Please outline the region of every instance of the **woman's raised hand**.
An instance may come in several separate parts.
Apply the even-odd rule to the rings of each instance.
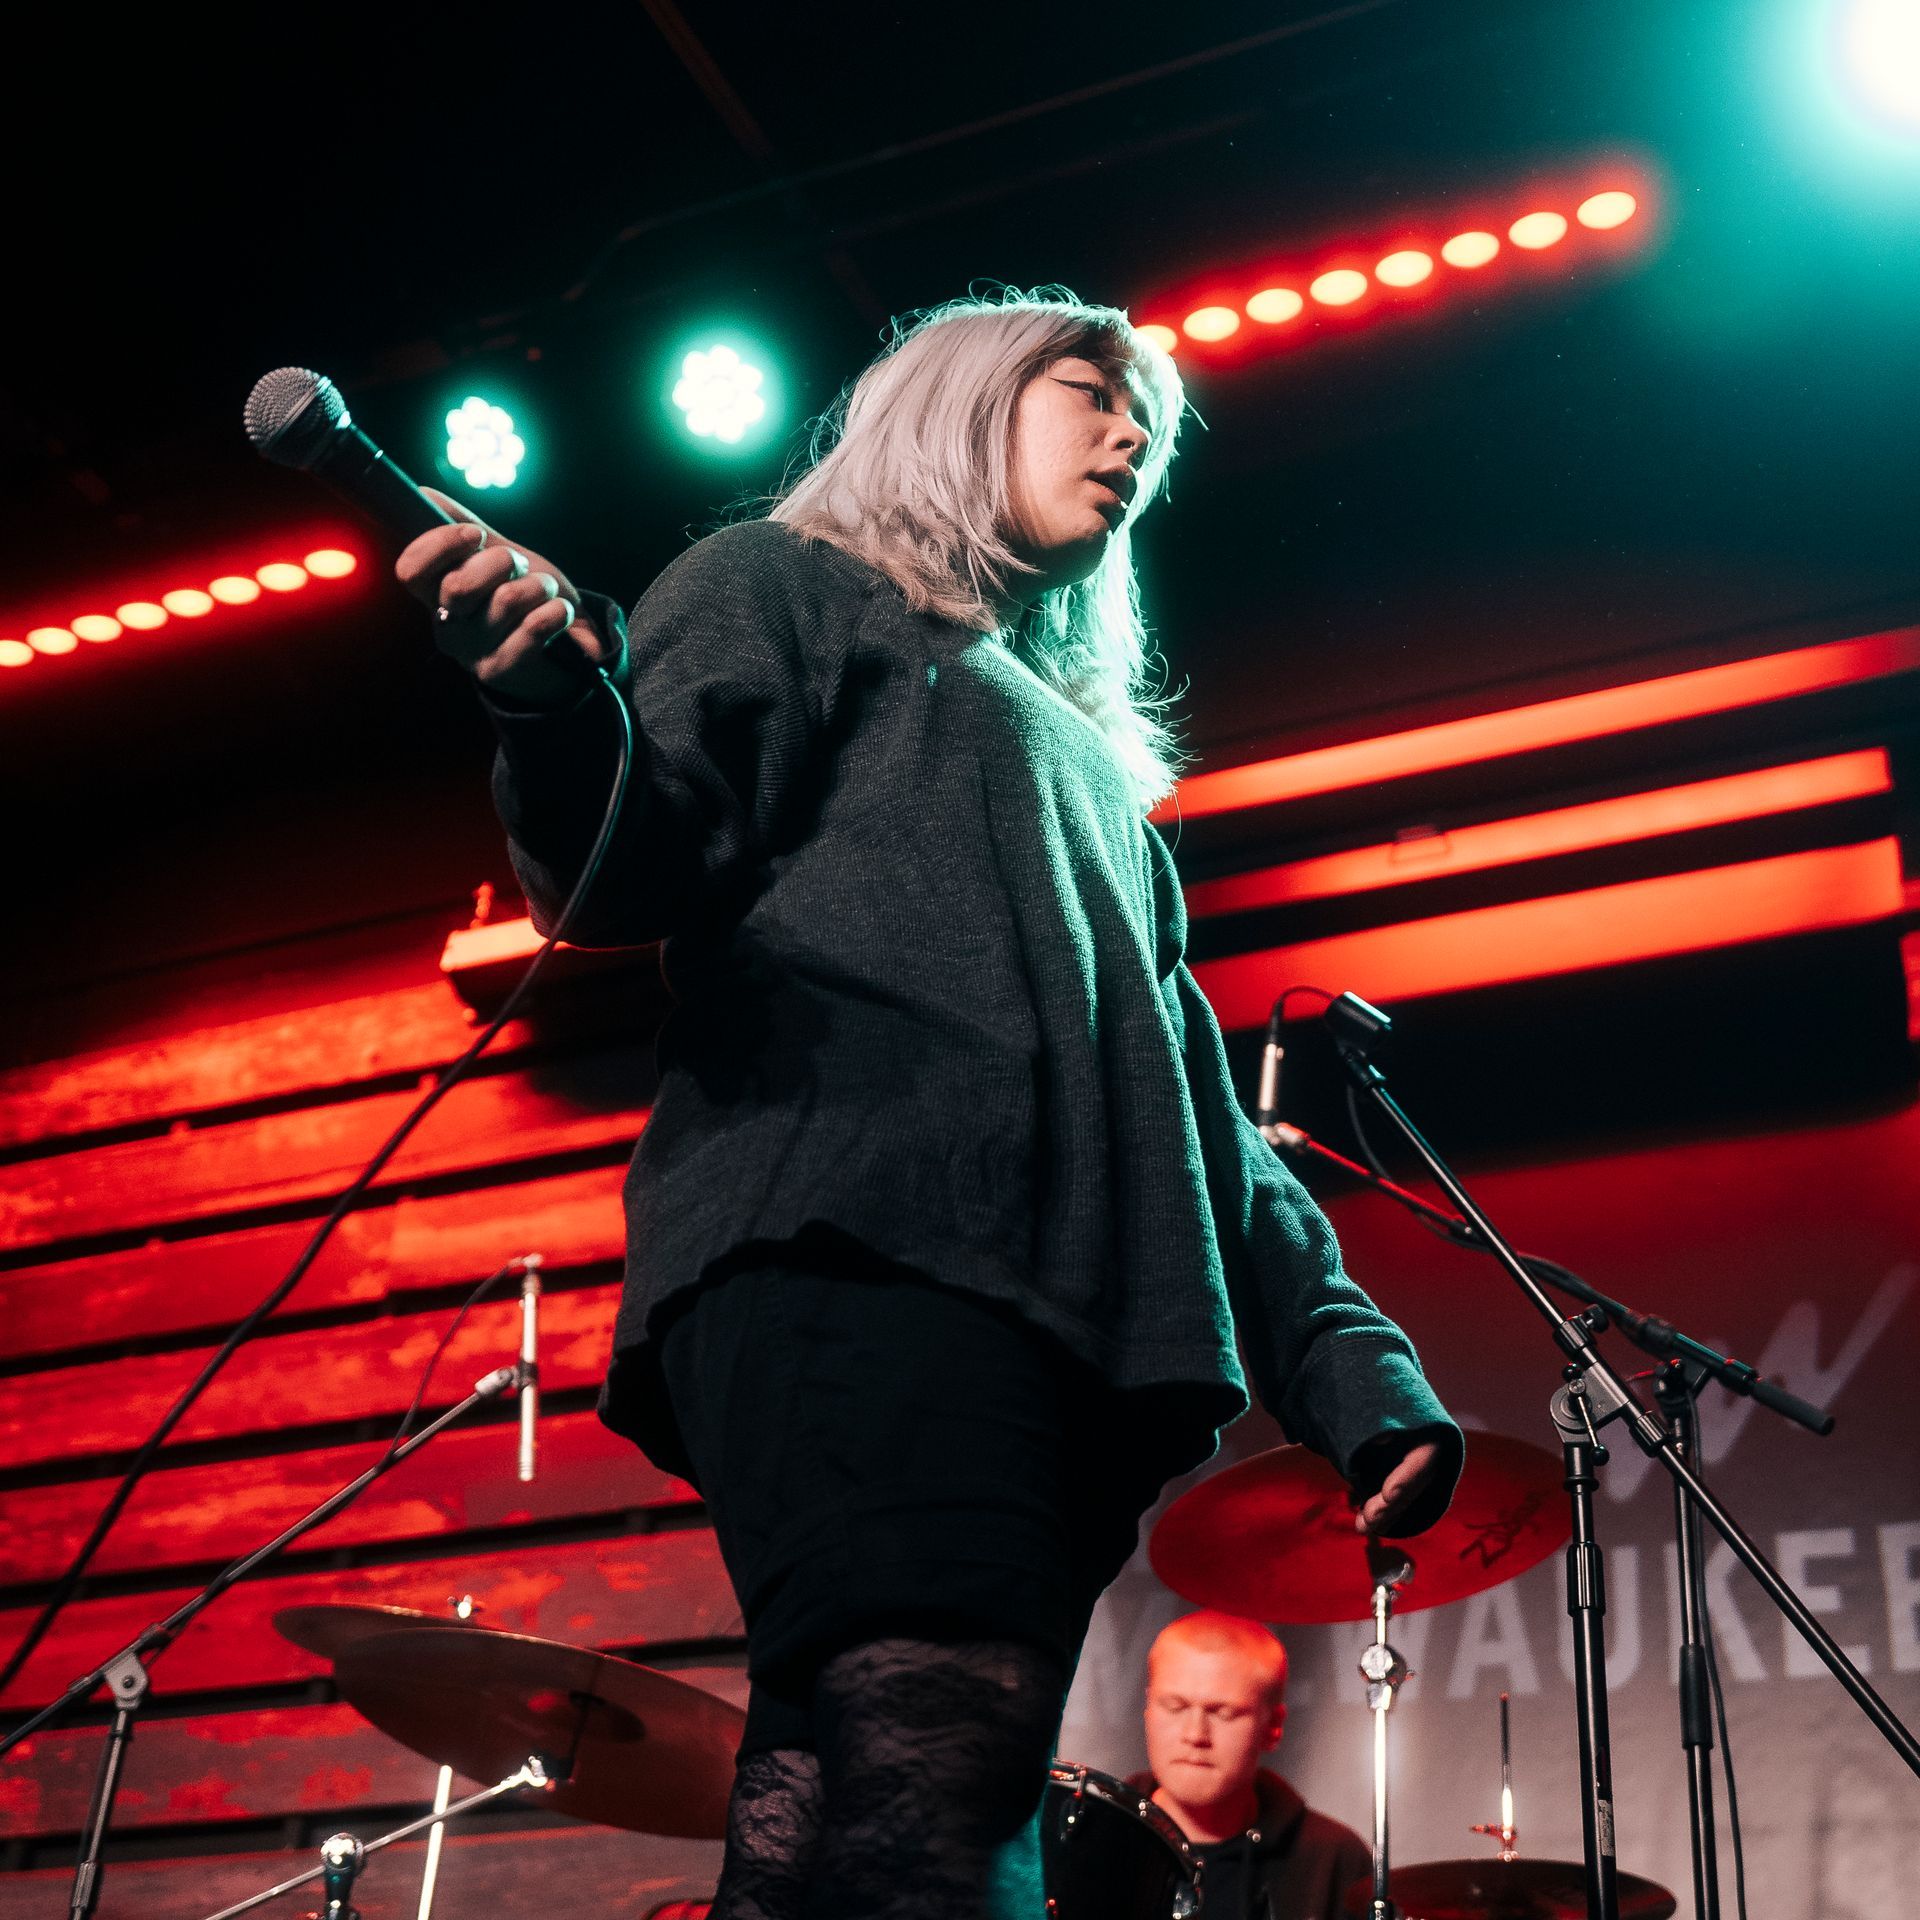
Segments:
[[[580,615],[578,592],[561,569],[539,555],[517,547],[450,496],[423,487],[425,493],[454,517],[454,523],[419,536],[402,549],[394,569],[403,588],[435,612],[435,642],[490,691],[533,705],[567,705],[580,691],[579,678],[543,652],[547,640],[564,630],[587,659],[601,663],[613,652],[608,638]]]

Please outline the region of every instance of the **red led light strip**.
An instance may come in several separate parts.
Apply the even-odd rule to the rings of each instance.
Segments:
[[[1229,293],[1217,287],[1175,321],[1171,314],[1157,315],[1138,324],[1140,334],[1171,354],[1190,342],[1206,349],[1232,341],[1237,348],[1251,340],[1281,341],[1299,332],[1298,322],[1317,313],[1352,311],[1371,296],[1423,296],[1439,289],[1448,278],[1473,277],[1509,248],[1530,256],[1545,253],[1572,237],[1610,235],[1638,220],[1642,211],[1642,196],[1618,184],[1577,196],[1555,194],[1541,197],[1572,202],[1571,218],[1557,206],[1534,203],[1504,224],[1504,236],[1475,221],[1461,222],[1443,241],[1406,237],[1391,245],[1330,250],[1316,267],[1261,276],[1258,284]]]
[[[1281,989],[1308,983],[1386,1003],[1658,959],[1898,917],[1904,898],[1898,841],[1891,836],[1862,844],[1822,849],[1449,914],[1200,963],[1194,973],[1224,1029],[1243,1030],[1263,1025]]]
[[[1890,766],[1884,749],[1858,751],[1466,827],[1388,844],[1365,847],[1190,884],[1185,891],[1189,913],[1198,918],[1397,887],[1443,875],[1457,875],[1844,802],[1892,790]]]
[[[1191,776],[1154,813],[1155,820],[1175,821],[1302,799],[1773,702],[1920,669],[1920,627],[1909,627],[1548,701]]]
[[[42,624],[26,629],[24,637],[0,637],[0,669],[21,668],[40,660],[61,657],[135,633],[155,631],[173,619],[196,620],[222,609],[248,605],[266,596],[294,593],[316,580],[326,582],[347,578],[358,569],[358,556],[344,549],[328,547],[312,550],[299,562],[280,560],[266,562],[250,574],[224,573],[202,587],[175,587],[155,599],[135,598],[119,603],[111,613],[88,610],[59,624]]]

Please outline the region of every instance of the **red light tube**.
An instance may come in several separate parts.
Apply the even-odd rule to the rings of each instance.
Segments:
[[[1864,843],[1821,849],[1444,915],[1201,963],[1193,970],[1224,1029],[1261,1026],[1282,988],[1310,984],[1386,1003],[1650,960],[1898,917],[1904,898],[1898,841],[1888,837]]]
[[[1287,863],[1191,884],[1185,889],[1189,914],[1196,918],[1391,888],[1442,875],[1461,874],[1826,805],[1892,791],[1887,752],[1875,748],[1635,794]]]
[[[1920,669],[1920,627],[1908,627],[1552,700],[1190,776],[1154,812],[1155,821],[1188,819],[1295,800],[1778,701]]]

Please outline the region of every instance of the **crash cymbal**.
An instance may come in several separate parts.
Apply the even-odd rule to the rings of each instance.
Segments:
[[[303,1605],[281,1609],[272,1616],[272,1624],[285,1638],[333,1663],[353,1647],[417,1628],[441,1628],[464,1625],[449,1614],[383,1605],[342,1604]]]
[[[1373,1542],[1355,1531],[1346,1486],[1332,1465],[1297,1444],[1275,1448],[1207,1478],[1178,1499],[1154,1527],[1149,1546],[1150,1564],[1167,1587],[1194,1603],[1272,1623],[1307,1624],[1369,1619],[1376,1564],[1402,1556],[1413,1561],[1415,1577],[1394,1596],[1397,1614],[1443,1604],[1500,1584],[1533,1566],[1565,1541],[1571,1531],[1559,1457],[1543,1448],[1505,1436],[1471,1432],[1460,1485],[1444,1518],[1411,1542]]]
[[[1389,1892],[1406,1920],[1587,1920],[1584,1865],[1546,1860],[1485,1858],[1422,1863],[1389,1870]],[[1621,1872],[1617,1877],[1621,1920],[1665,1920],[1676,1911],[1677,1897],[1654,1882]],[[1369,1911],[1373,1885],[1368,1879],[1347,1888],[1342,1900],[1347,1913],[1359,1915]]]
[[[340,1694],[375,1726],[416,1751],[481,1784],[502,1779],[536,1754],[559,1782],[543,1803],[577,1818],[653,1834],[721,1839],[744,1714],[712,1694],[645,1666],[597,1651],[493,1629],[442,1624],[403,1627],[347,1647],[334,1662]]]

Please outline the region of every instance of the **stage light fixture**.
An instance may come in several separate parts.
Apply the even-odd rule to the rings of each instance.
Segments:
[[[1210,358],[1229,365],[1259,333],[1320,309],[1346,309],[1365,302],[1350,319],[1382,317],[1407,303],[1365,299],[1377,289],[1443,291],[1442,267],[1469,273],[1489,266],[1508,244],[1524,252],[1541,252],[1563,242],[1576,230],[1599,235],[1638,220],[1644,210],[1640,189],[1590,180],[1584,185],[1535,183],[1521,211],[1502,232],[1477,225],[1441,226],[1431,242],[1415,232],[1399,244],[1352,239],[1319,265],[1267,263],[1261,272],[1272,278],[1248,283],[1250,290],[1236,293],[1219,286],[1187,290],[1190,304],[1176,324],[1173,317],[1141,323],[1137,330],[1173,350],[1175,327]],[[1259,325],[1252,333],[1240,328],[1241,315]],[[1371,273],[1355,264],[1372,259]],[[1571,218],[1555,202],[1575,208]],[[1307,338],[1315,331],[1309,326],[1298,331]]]
[[[1420,249],[1402,249],[1389,254],[1379,261],[1374,270],[1374,275],[1382,284],[1398,288],[1412,287],[1426,281],[1435,270],[1432,255]]]
[[[1271,287],[1263,289],[1251,296],[1245,304],[1248,317],[1264,325],[1283,324],[1304,312],[1305,301],[1298,292],[1290,288]]]
[[[1834,23],[1837,48],[1846,83],[1859,102],[1875,120],[1902,134],[1920,135],[1920,7],[1912,0],[1853,0],[1839,9]]]
[[[471,395],[444,416],[447,439],[445,461],[471,487],[478,490],[510,487],[515,482],[527,451],[523,437],[515,431],[512,416],[503,408],[480,396]]]
[[[27,628],[24,639],[10,635],[0,640],[0,667],[22,667],[42,659],[57,658],[80,651],[82,642],[105,644],[126,635],[150,633],[168,625],[171,620],[196,621],[217,612],[261,600],[264,593],[286,595],[316,580],[340,580],[358,571],[359,558],[348,549],[327,546],[307,552],[304,565],[282,560],[265,563],[251,576],[225,573],[211,580],[206,588],[178,587],[167,589],[157,600],[131,599],[117,605],[111,614],[94,610]]]
[[[1162,351],[1171,354],[1178,347],[1179,335],[1170,327],[1158,324],[1146,324],[1133,329],[1138,337]]]
[[[1515,246],[1530,251],[1539,251],[1558,243],[1568,232],[1568,223],[1564,215],[1550,210],[1538,210],[1527,214],[1516,220],[1508,229],[1508,237]]]
[[[1461,270],[1473,270],[1490,263],[1500,251],[1500,242],[1494,234],[1481,230],[1468,230],[1452,236],[1441,248],[1441,257],[1449,265]]]
[[[671,391],[671,404],[681,412],[687,431],[700,441],[715,442],[728,449],[739,447],[753,429],[767,419],[766,369],[724,341],[707,347],[689,349],[680,360],[679,375]]]
[[[1183,329],[1189,337],[1202,342],[1215,342],[1229,337],[1238,329],[1240,322],[1239,315],[1232,307],[1216,304],[1209,304],[1191,311],[1182,322]]]
[[[1367,290],[1368,283],[1366,275],[1354,269],[1334,269],[1320,275],[1311,282],[1309,291],[1314,299],[1325,306],[1347,306],[1358,300]]]
[[[1611,190],[1594,194],[1581,202],[1576,209],[1575,217],[1580,224],[1592,230],[1604,231],[1620,227],[1633,217],[1638,208],[1635,196],[1623,190]]]

